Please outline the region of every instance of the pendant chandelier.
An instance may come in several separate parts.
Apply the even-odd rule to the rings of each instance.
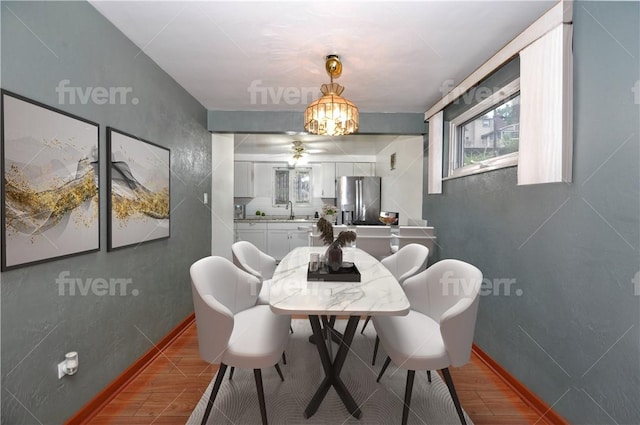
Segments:
[[[359,127],[359,114],[358,109],[354,103],[340,96],[345,88],[338,84],[333,82],[333,78],[337,78],[341,75],[342,69],[342,65],[338,55],[330,55],[326,57],[325,68],[331,79],[329,84],[323,84],[321,87],[322,97],[310,104],[306,109],[304,127],[307,132],[312,134],[334,136],[351,134],[357,132]]]

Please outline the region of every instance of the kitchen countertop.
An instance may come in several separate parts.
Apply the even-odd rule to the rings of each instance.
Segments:
[[[316,218],[302,218],[288,219],[287,217],[271,216],[256,216],[254,217],[248,217],[244,219],[234,219],[234,222],[241,223],[291,223],[293,224],[298,223],[305,224],[307,223],[312,224],[316,223],[320,219]],[[347,225],[346,227],[355,229],[360,225]],[[398,229],[399,225],[393,225],[389,226],[392,230]],[[336,225],[334,222],[333,224],[335,227]]]
[[[234,219],[234,222],[243,223],[311,223],[315,223],[320,219],[310,218],[298,218],[290,219],[286,217],[268,216],[256,216],[254,217],[248,217],[244,219]]]

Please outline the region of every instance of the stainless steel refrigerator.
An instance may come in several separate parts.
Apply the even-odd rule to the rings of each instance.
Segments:
[[[337,207],[339,211],[338,218],[338,224],[355,224],[382,225],[379,219],[381,204],[381,177],[357,176],[342,176],[337,178]]]

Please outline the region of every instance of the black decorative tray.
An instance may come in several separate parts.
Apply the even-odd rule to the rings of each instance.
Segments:
[[[307,281],[332,281],[355,282],[361,282],[361,275],[355,264],[351,263],[343,263],[341,268],[334,272],[329,269],[326,265],[318,270],[313,272],[308,269],[307,272]]]

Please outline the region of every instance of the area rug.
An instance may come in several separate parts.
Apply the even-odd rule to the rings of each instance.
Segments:
[[[360,335],[361,321],[353,341],[351,349],[341,374],[343,381],[362,410],[362,416],[359,420],[350,416],[333,388],[327,394],[316,414],[308,419],[304,419],[303,412],[324,376],[319,357],[314,345],[307,341],[312,332],[308,320],[292,320],[294,332],[286,350],[287,365],[280,364],[286,381],[281,381],[274,368],[263,369],[262,374],[268,420],[270,425],[328,425],[343,424],[380,425],[399,424],[401,420],[406,379],[406,370],[398,370],[391,364],[379,384],[375,381],[386,356],[381,348],[375,366],[370,366],[375,338],[375,330],[370,323],[364,335]],[[211,425],[246,425],[261,424],[261,420],[253,371],[236,369],[231,382],[226,374],[207,423]],[[432,383],[428,382],[426,372],[416,372],[414,383],[409,424],[460,424],[459,419],[446,385],[436,372],[432,373]],[[200,424],[213,384],[213,380],[187,421],[188,425]],[[346,325],[346,320],[337,320],[336,329],[342,331]],[[333,354],[337,353],[337,345],[333,345]],[[472,424],[471,420],[465,415],[468,424]]]

